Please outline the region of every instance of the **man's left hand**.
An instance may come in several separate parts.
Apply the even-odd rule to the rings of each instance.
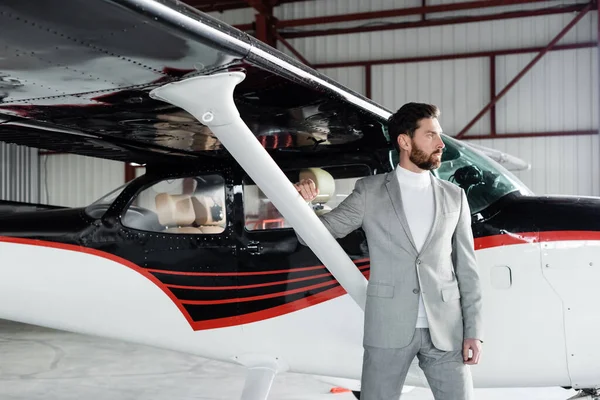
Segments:
[[[469,338],[464,340],[463,347],[463,359],[465,364],[471,365],[475,365],[479,363],[480,355],[481,354],[482,342],[478,339]]]

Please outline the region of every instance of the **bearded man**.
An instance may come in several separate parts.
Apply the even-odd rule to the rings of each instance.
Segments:
[[[407,103],[389,118],[388,130],[392,143],[400,155],[399,164],[395,171],[358,180],[352,193],[332,211],[319,217],[334,237],[340,238],[359,228],[364,228],[372,262],[365,310],[361,391],[361,400],[398,400],[411,363],[417,357],[436,400],[471,400],[473,387],[470,366],[479,363],[483,339],[481,285],[477,268],[471,224],[471,214],[465,193],[460,187],[437,178],[429,172],[440,167],[444,146],[438,108],[431,104]],[[302,180],[294,185],[306,201],[312,201],[319,193],[312,180]]]

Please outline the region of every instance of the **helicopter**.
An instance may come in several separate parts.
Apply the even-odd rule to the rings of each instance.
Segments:
[[[0,141],[144,165],[146,173],[85,207],[66,208],[14,203],[0,205],[0,318],[85,334],[103,336],[185,352],[245,366],[249,370],[242,400],[265,399],[278,372],[288,371],[359,382],[361,374],[363,309],[370,269],[368,244],[361,228],[340,239],[332,238],[317,217],[332,210],[351,193],[357,179],[393,171],[398,162],[385,127],[392,112],[253,38],[179,2],[146,0],[66,1],[61,7],[41,1],[0,5],[0,22],[6,29],[7,57],[3,63]],[[600,325],[594,290],[600,282],[600,198],[535,195],[509,171],[475,147],[444,134],[445,147],[440,168],[432,172],[437,178],[453,182],[465,191],[472,214],[472,228],[485,301],[486,350],[483,362],[472,369],[475,387],[558,386],[580,389],[582,395],[597,399],[600,376],[595,364],[600,353],[595,332]],[[292,183],[310,175],[321,194],[308,205],[300,198]],[[406,385],[428,386],[416,363],[408,374]],[[297,233],[308,245],[298,243]]]

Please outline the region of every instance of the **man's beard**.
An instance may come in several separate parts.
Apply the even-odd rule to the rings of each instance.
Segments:
[[[441,163],[441,159],[434,156],[436,154],[441,154],[443,150],[437,150],[428,156],[425,152],[418,148],[414,142],[412,144],[412,149],[409,158],[413,164],[423,170],[430,170],[437,169]]]

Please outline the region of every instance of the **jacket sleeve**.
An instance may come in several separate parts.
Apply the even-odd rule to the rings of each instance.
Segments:
[[[334,238],[342,238],[362,226],[366,203],[366,195],[364,187],[364,181],[361,179],[356,182],[353,192],[335,208],[331,211],[319,217],[319,218]],[[307,245],[298,234],[297,234],[300,244]]]
[[[459,220],[452,239],[452,256],[460,293],[464,328],[464,338],[471,338],[483,341],[482,296],[480,280],[474,246],[474,242],[471,224],[471,214],[467,198],[465,192],[461,188],[461,207]]]

